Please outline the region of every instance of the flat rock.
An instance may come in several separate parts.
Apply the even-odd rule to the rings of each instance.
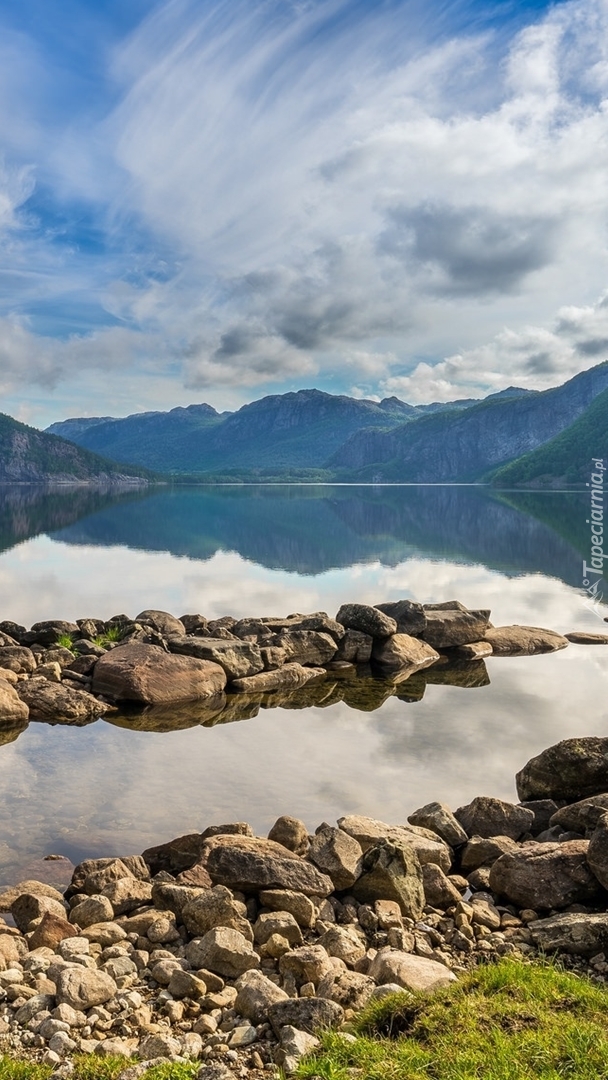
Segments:
[[[516,777],[518,796],[523,801],[550,798],[560,802],[574,802],[608,791],[608,738],[586,737],[563,740],[530,759]]]
[[[447,844],[453,847],[460,846],[467,843],[468,836],[461,824],[448,806],[439,802],[431,802],[420,808],[408,816],[408,822],[412,825],[424,828],[436,834]]]
[[[528,930],[535,946],[547,954],[558,952],[590,957],[608,949],[608,913],[591,914],[583,913],[565,913],[536,921],[529,925]]]
[[[440,659],[439,653],[427,642],[404,633],[398,633],[388,638],[375,641],[372,652],[372,657],[375,663],[385,672],[401,672],[408,671],[412,672],[432,666]]]
[[[488,627],[490,615],[490,610],[469,610],[456,601],[449,601],[441,604],[430,604],[424,605],[426,624],[423,635],[425,641],[436,649],[451,648],[478,641],[483,638]]]
[[[447,968],[436,961],[390,948],[382,948],[371,962],[368,974],[378,984],[392,983],[412,991],[433,992],[456,981],[456,976]]]
[[[475,661],[485,659],[493,654],[493,650],[491,644],[486,641],[478,641],[465,644],[458,646],[456,650],[456,655],[464,660]]]
[[[215,884],[219,884],[248,893],[266,889],[283,888],[309,895],[328,896],[333,890],[333,883],[329,877],[320,873],[316,868],[282,846],[270,840],[237,836],[217,836],[206,841],[200,860]]]
[[[342,1023],[344,1016],[344,1011],[339,1004],[326,998],[307,998],[289,999],[275,1003],[269,1008],[268,1017],[276,1036],[280,1037],[282,1027],[289,1026],[313,1034],[317,1031],[338,1027]]]
[[[568,646],[567,638],[551,630],[543,628],[515,625],[489,628],[483,636],[485,641],[490,642],[494,656],[523,655],[532,655],[556,651]]]
[[[393,900],[398,903],[403,915],[418,921],[421,917],[425,901],[421,866],[414,848],[406,844],[397,844],[387,840],[380,840],[364,854],[362,873],[352,888],[353,895],[362,903],[373,903],[377,900]]]
[[[357,840],[365,852],[379,840],[388,840],[397,844],[405,844],[413,847],[421,863],[433,862],[440,866],[447,873],[451,869],[452,856],[449,847],[431,830],[412,825],[389,825],[378,820],[360,815],[349,815],[338,819],[338,827]]]
[[[564,635],[566,639],[572,643],[584,645],[608,645],[608,634],[603,634],[584,631],[575,631]]]
[[[21,699],[28,707],[30,720],[61,724],[86,724],[103,716],[111,709],[108,705],[97,700],[93,695],[83,691],[69,688],[64,684],[52,683],[41,677],[35,676],[18,684],[18,693]]]
[[[508,901],[519,907],[535,910],[562,909],[574,903],[586,903],[595,899],[599,893],[599,885],[587,862],[588,841],[573,840],[562,843],[539,843],[533,842],[520,846],[516,851],[505,854],[493,864],[490,873],[490,886],[495,895],[506,897]]]
[[[79,1011],[86,1011],[94,1006],[101,1005],[114,998],[117,992],[117,986],[115,982],[107,973],[79,966],[64,969],[57,977],[57,1004],[66,1004]]]
[[[111,650],[97,661],[93,679],[93,692],[116,701],[129,701],[146,704],[154,704],[205,699],[221,692],[226,684],[226,675],[221,665],[193,657],[170,654],[153,645],[141,644],[128,644]]]
[[[385,638],[397,633],[397,621],[385,614],[376,607],[362,604],[351,603],[342,605],[336,616],[336,621],[347,629],[358,631],[374,638]]]
[[[4,678],[2,678],[0,672],[0,724],[18,724],[27,723],[29,715],[29,707],[17,692],[12,684]]]
[[[351,887],[362,873],[362,864],[363,852],[360,843],[344,831],[327,825],[319,828],[312,840],[308,854],[309,860],[323,873],[330,877],[336,891],[344,891]]]
[[[456,810],[455,816],[469,837],[476,836],[487,838],[495,836],[507,836],[516,841],[528,831],[535,820],[533,812],[520,806],[490,797],[480,796],[473,799],[471,803]]]
[[[288,662],[282,667],[274,670],[264,671],[246,678],[235,679],[231,684],[231,690],[246,693],[264,693],[272,690],[294,688],[305,685],[313,679],[327,676],[324,668],[306,667],[296,662]]]
[[[224,640],[215,638],[177,636],[168,639],[168,645],[171,652],[176,654],[194,657],[199,659],[213,662],[221,666],[230,682],[239,678],[251,676],[263,671],[264,663],[258,644],[239,640]]]

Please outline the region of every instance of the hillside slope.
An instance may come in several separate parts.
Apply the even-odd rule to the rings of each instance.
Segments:
[[[127,466],[120,466],[55,435],[44,433],[19,422],[4,414],[0,414],[0,483],[94,482],[101,483],[112,483],[144,481],[150,477],[148,471]]]
[[[343,480],[381,480],[425,483],[470,481],[479,479],[494,467],[498,467],[535,449],[562,432],[574,422],[608,386],[608,361],[578,375],[559,387],[538,393],[519,396],[497,395],[468,408],[453,408],[395,428],[390,432],[365,431],[355,434],[326,462],[326,467],[336,470]]]
[[[581,484],[588,483],[592,457],[608,459],[608,389],[605,389],[592,403],[579,418],[561,433],[538,448],[494,472],[491,476],[491,483],[497,487],[554,487],[566,484]]]

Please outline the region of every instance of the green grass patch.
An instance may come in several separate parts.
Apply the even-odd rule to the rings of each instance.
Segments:
[[[301,1064],[296,1074],[299,1079],[316,1077],[326,1080],[570,1080],[608,1080],[608,990],[587,980],[561,970],[550,963],[527,963],[505,960],[497,964],[479,967],[452,986],[432,996],[403,993],[373,1004],[358,1017],[352,1030],[358,1037],[355,1043],[346,1043],[337,1032],[323,1037],[322,1049]]]
[[[101,1058],[94,1055],[79,1055],[74,1058],[75,1068],[70,1080],[117,1080],[121,1072],[136,1062],[137,1058],[129,1060],[122,1057]],[[0,1080],[49,1080],[53,1073],[53,1067],[17,1060],[5,1056],[0,1058]],[[202,1065],[199,1061],[189,1063],[164,1063],[150,1068],[145,1074],[146,1080],[193,1080]]]
[[[73,642],[72,637],[68,634],[61,634],[58,638],[56,645],[59,647],[65,648],[71,651],[72,650]]]

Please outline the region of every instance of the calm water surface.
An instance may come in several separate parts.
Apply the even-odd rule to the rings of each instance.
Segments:
[[[362,697],[334,686],[283,705],[249,709],[250,718],[217,723],[191,710],[148,722],[117,718],[80,728],[33,723],[20,733],[6,731],[0,745],[0,883],[19,879],[34,861],[53,851],[76,860],[87,855],[136,852],[153,843],[221,821],[243,819],[265,831],[281,812],[302,817],[310,827],[352,811],[398,822],[422,803],[438,797],[456,806],[481,793],[514,798],[513,774],[532,754],[562,738],[580,734],[607,735],[608,647],[572,647],[558,654],[520,659],[491,658],[465,686],[444,684],[433,670],[400,686],[398,698],[378,686]],[[292,487],[162,489],[123,493],[73,489],[54,491],[15,487],[0,490],[0,617],[28,624],[44,618],[108,617],[154,607],[180,614],[199,611],[211,618],[324,610],[332,614],[347,600],[372,603],[404,596],[427,602],[458,598],[471,607],[490,607],[494,624],[517,622],[562,630],[607,628],[585,605],[581,571],[587,537],[585,496],[565,493],[493,495],[471,487],[392,488]]]

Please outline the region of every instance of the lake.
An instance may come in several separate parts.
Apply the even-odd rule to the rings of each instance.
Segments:
[[[46,854],[64,854],[75,862],[86,856],[133,853],[177,835],[225,821],[245,820],[265,832],[280,813],[301,817],[310,828],[354,811],[395,823],[432,798],[457,806],[482,793],[515,799],[514,774],[530,756],[558,740],[576,735],[607,735],[608,646],[571,646],[560,653],[529,658],[493,658],[447,683],[438,668],[402,683],[398,693],[371,681],[363,696],[339,685],[285,702],[270,699],[224,718],[183,710],[152,724],[118,715],[82,728],[34,723],[0,747],[0,884],[18,880]],[[457,598],[470,607],[490,607],[494,625],[516,622],[564,631],[607,628],[587,605],[581,579],[588,532],[585,494],[498,492],[470,486],[399,487],[295,486],[164,488],[131,491],[18,487],[0,489],[0,618],[27,624],[50,618],[108,617],[155,607],[178,615],[200,612],[208,617],[274,615],[323,610],[333,615],[345,601],[373,603],[406,597],[429,603]]]

